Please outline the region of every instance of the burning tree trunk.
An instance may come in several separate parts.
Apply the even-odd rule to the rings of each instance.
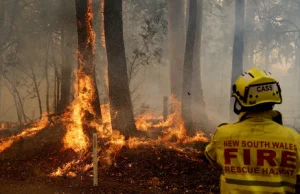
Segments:
[[[136,132],[136,128],[134,119],[133,112],[132,104],[130,96],[128,80],[126,61],[123,34],[122,7],[122,0],[105,0],[104,5],[104,23],[105,37],[108,65],[109,90],[110,106],[112,122],[113,129],[117,129],[121,131],[125,136],[127,138],[132,134]]]
[[[243,41],[244,35],[244,0],[236,0],[235,3],[235,23],[234,38],[233,47],[232,68],[232,74],[231,85],[233,85],[238,77],[239,75],[243,73],[243,61],[244,43],[244,39]],[[235,118],[235,116],[233,112],[234,100],[235,99],[231,98],[230,103],[230,119],[232,122]]]
[[[92,92],[92,97],[93,99],[91,103],[92,107],[92,111],[96,113],[96,117],[101,118],[100,102],[98,92],[96,85],[95,75],[94,52],[94,33],[92,27],[92,13],[91,0],[76,0],[76,12],[77,20],[78,42],[78,70],[77,74],[78,78],[78,90],[77,94],[81,94],[83,95]],[[89,81],[84,78],[91,78],[91,85],[86,85],[82,87],[80,85],[80,81]],[[86,88],[90,86],[92,88]]]
[[[194,131],[192,127],[191,112],[191,94],[192,84],[193,62],[194,48],[194,44],[196,33],[197,10],[197,0],[190,0],[189,5],[189,19],[187,35],[186,40],[186,44],[184,61],[183,74],[182,95],[182,103],[181,107],[182,117],[185,123],[185,128],[187,129],[188,133],[193,135]]]
[[[193,66],[193,76],[191,93],[192,101],[192,111],[193,125],[195,129],[199,129],[204,126],[202,125],[207,125],[208,115],[207,117],[206,110],[206,106],[204,100],[202,85],[201,80],[201,48],[202,26],[202,12],[203,0],[198,0],[198,9],[199,11],[197,16],[196,33],[196,37],[194,49]]]
[[[168,7],[168,22],[169,20],[168,27],[168,34],[169,38],[168,42],[169,46],[169,54],[170,74],[170,78],[171,92],[177,100],[181,100],[182,90],[181,85],[182,87],[183,73],[183,66],[185,42],[185,5],[184,7],[185,1],[183,0],[169,0]],[[172,113],[174,111],[172,107],[171,109]]]

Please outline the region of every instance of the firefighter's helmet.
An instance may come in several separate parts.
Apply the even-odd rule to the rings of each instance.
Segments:
[[[237,104],[241,105],[241,109],[246,109],[258,105],[266,103],[271,104],[282,104],[282,99],[280,86],[276,79],[272,76],[270,72],[267,72],[258,68],[251,68],[246,72],[239,76],[232,88],[233,92],[231,96],[236,98],[234,108],[235,113],[239,114],[239,112],[236,108]]]

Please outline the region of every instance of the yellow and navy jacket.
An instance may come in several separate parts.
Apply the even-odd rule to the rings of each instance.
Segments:
[[[232,124],[223,124],[218,127],[215,134],[205,150],[205,155],[212,164],[216,163],[222,167],[222,173],[220,179],[220,189],[222,194],[233,194],[240,193],[245,194],[268,193],[295,193],[296,180],[296,176],[300,174],[300,138],[298,133],[294,130],[290,128],[273,121],[274,115],[274,111],[267,111],[259,113],[241,113],[239,122]]]

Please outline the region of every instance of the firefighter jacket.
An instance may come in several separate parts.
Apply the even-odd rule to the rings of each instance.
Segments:
[[[273,110],[259,113],[245,113],[241,114],[239,121],[233,124],[223,124],[218,127],[214,136],[212,137],[212,141],[208,144],[205,150],[205,155],[212,164],[216,164],[222,168],[222,173],[220,179],[220,189],[222,194],[226,193],[231,194],[239,193],[243,194],[270,193],[295,193],[296,180],[296,176],[300,174],[300,139],[299,135],[295,130],[277,123],[272,120]]]

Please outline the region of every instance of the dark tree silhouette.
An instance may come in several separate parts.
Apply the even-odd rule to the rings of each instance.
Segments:
[[[105,0],[104,5],[104,24],[106,47],[108,63],[109,92],[110,104],[110,109],[112,121],[112,125],[113,129],[118,129],[127,138],[133,134],[137,131],[135,125],[132,105],[129,88],[127,71],[123,33],[122,6],[122,0]]]
[[[184,60],[183,74],[182,95],[182,104],[181,109],[182,117],[185,123],[185,126],[187,130],[190,135],[194,133],[195,132],[192,125],[191,99],[192,80],[193,66],[194,45],[196,34],[197,9],[197,0],[190,0],[189,5],[189,18],[187,34],[186,39],[186,44]]]

